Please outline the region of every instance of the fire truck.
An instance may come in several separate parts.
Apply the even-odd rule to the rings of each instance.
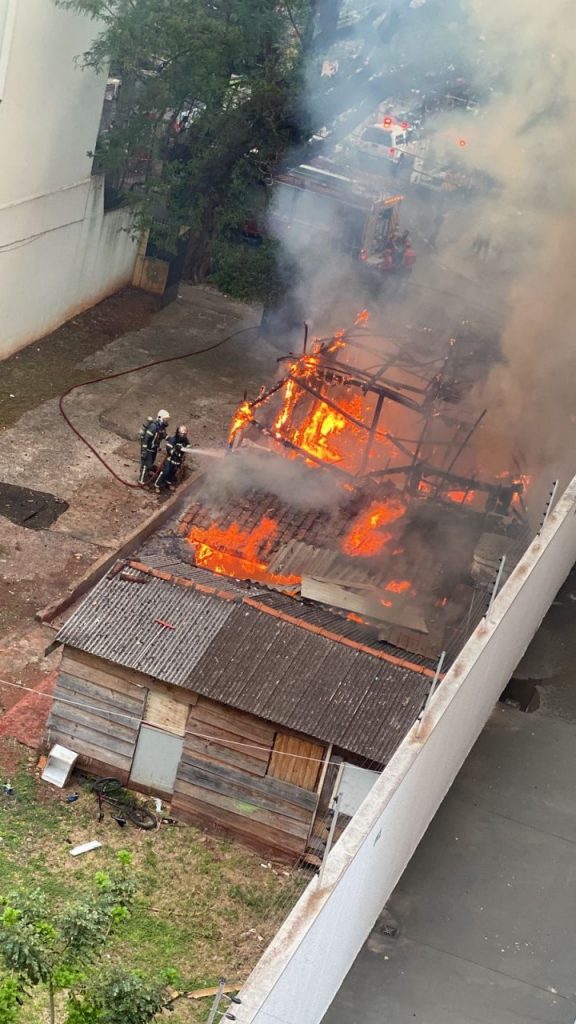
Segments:
[[[390,234],[398,227],[399,207],[403,197],[384,192],[379,185],[368,177],[349,177],[344,174],[329,160],[320,158],[313,164],[303,164],[277,176],[273,184],[273,197],[270,209],[270,224],[272,233],[282,240],[298,234],[298,244],[305,248],[337,250],[355,260],[366,262],[382,253]]]
[[[273,183],[273,195],[268,214],[268,231],[285,243],[292,254],[303,253],[303,265],[326,258],[326,254],[338,252],[355,267],[360,279],[365,281],[372,293],[377,293],[384,284],[386,275],[382,271],[384,249],[391,235],[398,227],[399,209],[403,196],[384,193],[380,183],[365,176],[346,176],[329,159],[319,158],[312,164],[303,164],[278,175]],[[301,326],[306,311],[298,308],[294,295],[287,295],[284,300],[264,309],[262,320],[262,332],[271,339],[278,331],[286,333]]]

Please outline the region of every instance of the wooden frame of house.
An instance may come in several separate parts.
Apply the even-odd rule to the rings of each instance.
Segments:
[[[79,765],[91,773],[115,776],[132,787],[170,800],[172,814],[183,821],[217,827],[260,849],[291,859],[303,855],[314,832],[322,833],[339,763],[382,767],[417,716],[430,683],[431,670],[383,656],[242,595],[172,578],[141,566],[119,563],[89,594],[56,637],[64,649],[48,727],[49,743],[59,742],[79,752]]]

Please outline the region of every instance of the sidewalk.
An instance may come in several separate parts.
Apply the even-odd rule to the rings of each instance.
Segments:
[[[51,640],[51,632],[34,621],[35,611],[51,603],[85,573],[91,564],[152,513],[159,503],[155,495],[120,485],[70,430],[59,413],[57,395],[72,384],[207,346],[233,331],[259,323],[258,312],[228,299],[210,288],[183,285],[178,300],[155,315],[143,308],[134,309],[139,329],[113,339],[120,316],[118,295],[88,313],[90,336],[82,317],[65,326],[65,344],[58,332],[2,363],[0,394],[0,482],[39,490],[69,504],[67,509],[46,529],[29,529],[0,515],[0,678],[33,686],[56,664],[57,654],[46,660],[42,653]],[[139,457],[137,435],[143,419],[165,406],[171,413],[171,424],[188,423],[191,445],[210,446],[223,444],[230,419],[246,388],[252,395],[275,371],[278,352],[251,331],[201,357],[191,358],[82,388],[66,399],[66,411],[76,425],[124,480],[136,482]],[[0,684],[0,707],[10,708],[19,694]],[[134,307],[134,292],[127,292],[127,301]],[[21,414],[15,418],[13,403],[17,403]],[[78,331],[78,352],[74,344],[74,330]]]

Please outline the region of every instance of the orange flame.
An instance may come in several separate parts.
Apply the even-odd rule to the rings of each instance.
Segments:
[[[367,309],[363,309],[358,313],[354,322],[356,326],[360,326],[364,325],[368,322],[369,318],[369,312]]]
[[[451,501],[458,504],[469,504],[475,501],[475,491],[453,490],[446,492],[446,497]]]
[[[347,619],[353,622],[363,625],[365,621],[362,617],[357,614],[353,612],[349,612],[346,616]]]
[[[393,535],[382,528],[392,523],[405,513],[407,507],[397,498],[393,498],[386,502],[373,502],[364,512],[359,515],[350,528],[342,543],[342,548],[345,553],[351,556],[371,557],[380,553]]]
[[[330,447],[328,442],[332,435],[339,433],[345,428],[347,422],[344,416],[334,410],[324,403],[319,401],[312,416],[301,435],[299,446],[311,454],[330,462],[341,461],[342,456]]]
[[[297,384],[292,380],[288,380],[284,388],[284,403],[274,425],[274,429],[277,435],[281,435],[282,428],[289,420],[298,397]]]
[[[253,418],[252,410],[248,402],[244,400],[238,408],[232,421],[228,435],[228,442],[231,446],[239,431],[241,430],[251,422]]]
[[[411,582],[407,580],[392,580],[388,582],[384,590],[395,593],[400,594],[405,592],[411,588]]]
[[[270,517],[264,517],[260,523],[250,531],[243,530],[236,522],[225,528],[214,524],[206,528],[192,527],[187,539],[194,547],[195,560],[196,564],[219,574],[239,579],[248,579],[260,582],[274,582],[280,585],[296,585],[301,581],[299,576],[276,576],[268,572],[266,560],[277,532],[277,524]]]
[[[359,395],[350,399],[338,398],[336,402],[338,409],[324,401],[312,398],[308,392],[298,386],[297,379],[288,379],[283,388],[283,403],[274,423],[273,429],[277,438],[287,440],[316,458],[326,462],[341,462],[345,457],[341,446],[334,446],[334,440],[345,431],[344,442],[350,433],[362,431],[346,418],[344,412],[358,419],[362,414],[362,400]],[[300,377],[305,380],[314,376],[318,363],[317,357],[309,357],[297,364],[292,364],[291,373],[294,378]]]

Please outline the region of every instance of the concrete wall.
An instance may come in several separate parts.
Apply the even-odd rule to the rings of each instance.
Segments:
[[[98,29],[96,22],[58,9],[51,0],[0,0],[0,307],[3,313],[0,328],[0,359],[55,328],[60,323],[131,281],[137,246],[122,229],[130,224],[126,212],[103,213],[102,179],[91,177],[92,158],[87,154],[95,148],[107,76],[79,68],[75,58],[87,50]]]
[[[548,520],[540,538],[536,539],[496,600],[489,621],[482,622],[446,676],[435,697],[417,739],[416,727],[403,743],[328,858],[322,886],[314,879],[258,964],[241,993],[243,1005],[235,1011],[239,1024],[319,1024],[324,1014],[452,782],[483,727],[495,703],[576,558],[576,477]]]
[[[45,194],[84,180],[90,176],[91,162],[87,152],[94,149],[102,109],[106,75],[79,68],[75,59],[88,49],[98,30],[97,22],[59,9],[51,0],[3,0],[13,12],[13,30],[3,33],[0,51],[7,66],[0,107],[0,135],[2,154],[0,165],[0,207]]]

